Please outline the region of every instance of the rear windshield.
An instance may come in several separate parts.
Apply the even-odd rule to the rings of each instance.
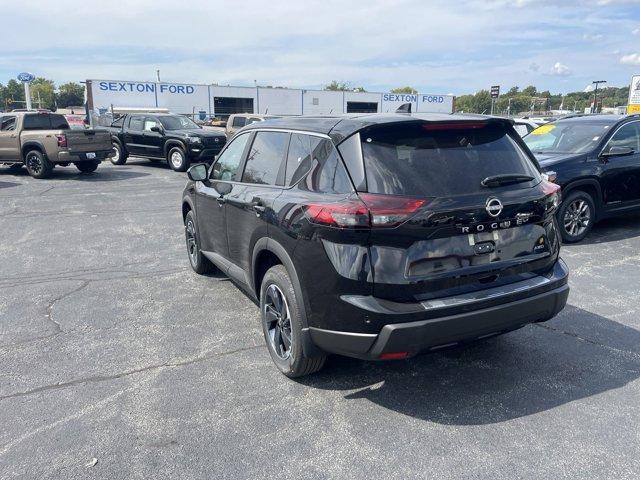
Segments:
[[[37,114],[25,115],[23,122],[23,130],[48,130],[52,129],[56,130],[65,129],[69,129],[69,126],[64,116],[59,114],[52,114],[41,113]]]
[[[453,128],[444,129],[443,124],[401,123],[397,124],[373,126],[360,132],[368,191],[374,193],[428,197],[438,197],[474,193],[487,189],[480,184],[487,177],[505,174],[519,174],[530,175],[539,182],[539,174],[531,161],[513,139],[509,136],[505,127],[475,124],[475,128],[461,127],[459,123]]]

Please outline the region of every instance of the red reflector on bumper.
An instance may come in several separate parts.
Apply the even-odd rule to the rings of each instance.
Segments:
[[[387,352],[389,353],[385,353],[381,354],[379,358],[382,360],[391,360],[404,359],[408,357],[409,356],[409,352]]]

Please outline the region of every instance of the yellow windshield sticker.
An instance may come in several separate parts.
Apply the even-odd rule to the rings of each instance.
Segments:
[[[542,135],[548,133],[554,129],[556,125],[550,124],[540,126],[531,132],[531,135]]]

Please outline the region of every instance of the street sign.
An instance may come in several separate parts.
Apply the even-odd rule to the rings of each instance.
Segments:
[[[493,98],[494,99],[499,97],[500,93],[500,86],[491,86],[491,98]]]
[[[634,75],[631,80],[629,92],[629,96],[627,112],[628,114],[635,113],[640,113],[640,75]]]
[[[35,79],[35,75],[31,73],[27,72],[22,72],[17,75],[17,79],[21,82],[25,83],[29,83],[33,81]]]

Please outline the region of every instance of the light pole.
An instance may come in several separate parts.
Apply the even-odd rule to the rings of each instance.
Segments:
[[[597,113],[597,92],[599,84],[603,84],[608,82],[604,80],[597,80],[599,81],[594,81],[591,83],[595,85],[594,94],[594,103],[591,114],[592,113]]]

